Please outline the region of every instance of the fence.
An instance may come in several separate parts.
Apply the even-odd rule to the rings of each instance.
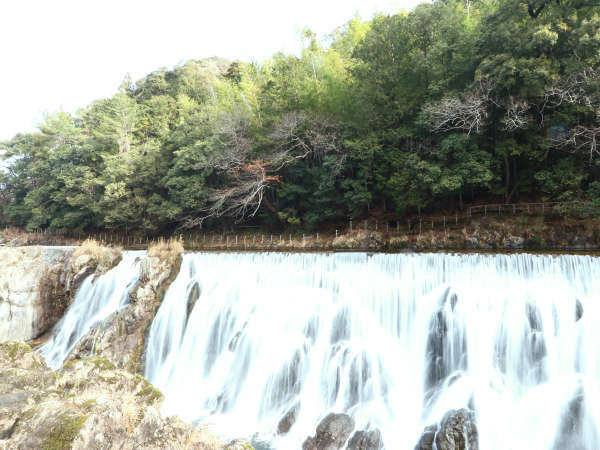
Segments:
[[[488,204],[471,206],[467,208],[467,216],[471,218],[473,214],[481,214],[485,215],[497,213],[498,215],[505,214],[513,214],[522,213],[533,214],[537,213],[542,215],[554,213],[554,208],[558,206],[567,206],[571,204],[566,202],[543,202],[541,203],[522,203],[500,204]]]
[[[502,217],[510,215],[552,216],[557,214],[557,207],[571,206],[575,203],[559,202],[543,202],[541,203],[512,203],[472,205],[461,212],[445,215],[422,215],[409,218],[402,221],[396,220],[389,221],[367,220],[349,220],[348,225],[344,228],[344,232],[368,231],[385,232],[393,234],[418,234],[431,229],[451,229],[464,226],[469,223],[475,216],[488,217]]]
[[[487,204],[469,206],[465,211],[444,215],[411,217],[404,220],[349,220],[345,225],[327,232],[308,232],[298,230],[273,233],[256,232],[252,227],[245,226],[235,231],[225,232],[209,232],[197,230],[158,235],[151,235],[138,232],[106,231],[83,233],[70,230],[59,230],[51,232],[47,230],[38,230],[24,234],[18,230],[12,230],[14,234],[24,236],[28,243],[47,245],[75,245],[88,238],[94,239],[106,245],[120,246],[129,249],[144,249],[161,239],[177,238],[183,242],[185,248],[189,250],[234,250],[247,249],[258,250],[281,249],[325,249],[333,247],[334,240],[343,234],[368,231],[396,236],[420,234],[429,230],[441,230],[446,231],[460,228],[471,222],[475,216],[488,217],[494,216],[519,215],[548,216],[555,215],[557,206],[568,206],[572,204],[561,202],[544,202],[538,203]]]

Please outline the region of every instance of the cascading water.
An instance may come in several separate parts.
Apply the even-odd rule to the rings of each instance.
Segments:
[[[145,252],[139,251],[123,251],[121,260],[118,265],[100,277],[89,276],[83,282],[76,294],[73,302],[60,322],[54,327],[51,339],[40,348],[40,352],[44,357],[48,366],[54,369],[59,369],[71,351],[89,329],[128,304],[129,300],[128,292],[138,280],[139,276],[140,261]]]
[[[313,435],[318,420],[330,411],[353,415],[358,429],[380,428],[387,449],[413,449],[424,427],[440,421],[446,411],[468,406],[476,412],[480,449],[599,449],[600,441],[600,328],[595,322],[600,316],[600,259],[589,256],[446,254],[260,254],[185,254],[179,276],[170,287],[152,325],[147,346],[145,375],[165,394],[164,414],[176,414],[189,421],[212,424],[215,430],[229,437],[255,437],[278,449],[299,448],[306,436]],[[278,420],[295,408],[296,420],[287,435],[277,435]]]

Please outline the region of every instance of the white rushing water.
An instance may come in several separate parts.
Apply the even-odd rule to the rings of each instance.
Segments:
[[[600,259],[589,256],[449,254],[247,254],[185,254],[180,274],[169,289],[150,330],[144,374],[165,394],[164,414],[176,414],[189,421],[212,424],[212,428],[228,437],[253,437],[269,442],[273,449],[297,448],[328,412],[346,412],[354,417],[357,429],[380,428],[387,449],[413,449],[425,426],[438,422],[447,410],[470,406],[476,413],[481,449],[600,449]],[[295,423],[287,435],[277,435],[277,422],[296,405],[299,409]]]
[[[83,281],[65,315],[52,331],[52,337],[39,349],[49,367],[53,369],[59,369],[71,351],[88,330],[128,304],[129,300],[128,292],[135,284],[139,277],[140,259],[146,252],[138,251],[123,251],[122,259],[117,266],[99,277],[89,276]]]

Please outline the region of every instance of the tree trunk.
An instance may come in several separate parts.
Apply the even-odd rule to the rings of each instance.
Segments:
[[[505,201],[508,202],[510,195],[510,183],[511,179],[510,172],[510,161],[507,155],[504,155],[505,175]]]

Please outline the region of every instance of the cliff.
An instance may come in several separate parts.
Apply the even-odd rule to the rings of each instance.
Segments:
[[[81,282],[92,273],[101,274],[117,263],[120,257],[120,252],[100,247],[94,248],[85,245],[81,247],[48,247],[42,246],[20,247],[0,247],[0,342],[11,340],[30,340],[36,338],[51,328],[63,315]]]

